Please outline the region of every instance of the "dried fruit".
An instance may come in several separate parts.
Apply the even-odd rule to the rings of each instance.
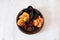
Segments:
[[[32,31],[32,27],[28,27],[27,31]]]
[[[19,15],[19,19],[17,23],[19,26],[22,26],[25,22],[29,21],[29,14],[26,12],[24,12],[20,17]]]
[[[22,26],[24,23],[23,19],[19,19],[17,23],[19,26]]]
[[[39,15],[33,22],[34,26],[37,26],[39,28],[42,26],[43,20]]]

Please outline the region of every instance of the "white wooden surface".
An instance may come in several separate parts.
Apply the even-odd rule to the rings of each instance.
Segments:
[[[0,40],[59,40],[59,36],[60,22],[60,0],[0,0]],[[32,6],[40,11],[41,11],[42,15],[43,14],[45,21],[44,26],[40,32],[36,34],[32,35],[28,35],[21,32],[18,28],[16,24],[16,17],[19,12],[20,11],[24,8],[28,7],[29,5],[33,5]]]

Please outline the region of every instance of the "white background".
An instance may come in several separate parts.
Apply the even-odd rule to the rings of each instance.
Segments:
[[[0,40],[59,40],[59,36],[60,22],[60,0],[0,0]],[[44,21],[44,25],[41,31],[36,34],[32,35],[28,35],[21,32],[18,28],[16,24],[16,17],[19,12],[20,11],[24,8],[26,8],[30,5],[31,5],[35,8],[37,9],[43,14],[45,22]]]

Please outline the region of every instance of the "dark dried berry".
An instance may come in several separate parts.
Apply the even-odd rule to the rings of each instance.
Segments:
[[[27,31],[32,31],[32,27],[28,27]]]

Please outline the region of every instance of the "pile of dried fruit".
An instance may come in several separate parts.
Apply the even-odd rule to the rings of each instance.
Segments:
[[[20,17],[19,15],[19,19],[17,23],[19,26],[23,26],[25,22],[28,22],[29,20],[29,14],[26,12],[24,12]]]
[[[38,27],[39,29],[41,27],[43,23],[43,19],[39,16],[33,21],[34,26]]]

